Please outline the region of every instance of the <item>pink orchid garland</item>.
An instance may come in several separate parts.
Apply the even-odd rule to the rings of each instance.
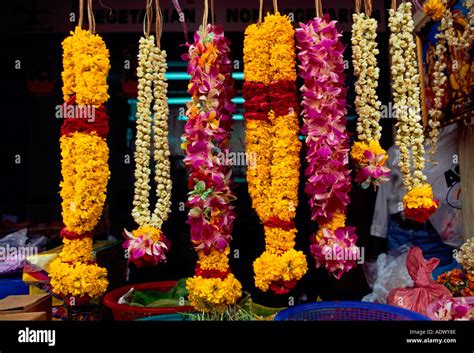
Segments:
[[[346,272],[355,267],[355,261],[327,256],[330,249],[345,248],[354,249],[357,238],[354,227],[345,227],[345,212],[350,199],[348,195],[351,189],[350,171],[348,167],[349,144],[346,128],[346,94],[347,90],[344,86],[343,46],[339,39],[341,35],[336,28],[336,21],[331,21],[327,15],[322,18],[316,18],[306,24],[301,24],[296,31],[300,75],[304,81],[304,85],[301,89],[303,96],[302,102],[304,121],[302,131],[306,136],[307,154],[306,158],[308,165],[304,173],[308,178],[305,187],[311,209],[311,219],[317,221],[322,230],[312,238],[314,243],[311,247],[311,253],[315,259],[317,267],[324,266],[338,279]]]
[[[214,248],[223,252],[230,242],[234,219],[236,215],[231,204],[235,197],[231,189],[231,168],[223,163],[221,156],[227,156],[229,151],[229,143],[232,120],[232,115],[235,111],[235,105],[231,100],[235,94],[234,81],[231,75],[232,69],[232,63],[230,59],[230,43],[225,37],[221,26],[208,25],[205,37],[201,37],[202,32],[195,32],[194,43],[190,46],[187,54],[182,56],[188,63],[187,73],[191,76],[189,91],[193,98],[192,102],[188,104],[188,120],[185,126],[183,135],[185,155],[184,162],[190,171],[189,180],[190,191],[187,205],[190,209],[187,222],[190,226],[191,238],[196,250],[208,251]],[[217,53],[214,61],[204,69],[199,64],[204,55],[208,55],[211,48],[215,48]]]

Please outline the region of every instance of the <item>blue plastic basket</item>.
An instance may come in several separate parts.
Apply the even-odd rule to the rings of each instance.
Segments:
[[[405,309],[393,306],[366,302],[346,301],[335,301],[331,302],[320,302],[304,304],[291,307],[280,312],[275,317],[274,321],[404,321],[408,320],[429,321],[429,318],[415,312]]]

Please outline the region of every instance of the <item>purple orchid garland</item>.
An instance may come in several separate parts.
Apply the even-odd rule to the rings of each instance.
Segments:
[[[304,81],[304,85],[301,89],[303,96],[302,102],[304,121],[302,131],[306,136],[307,154],[306,159],[308,163],[305,173],[308,179],[305,188],[311,208],[311,218],[319,224],[320,230],[312,238],[311,253],[315,259],[317,267],[324,266],[338,279],[357,264],[344,256],[339,260],[336,253],[347,255],[347,250],[351,251],[351,256],[358,257],[358,249],[355,245],[357,238],[354,227],[345,226],[345,213],[350,199],[348,195],[351,189],[350,171],[348,165],[349,150],[348,135],[346,128],[346,94],[347,90],[344,86],[344,71],[343,54],[344,48],[340,40],[341,35],[336,28],[336,21],[331,21],[327,15],[322,18],[318,17],[301,26],[296,31],[300,75]]]

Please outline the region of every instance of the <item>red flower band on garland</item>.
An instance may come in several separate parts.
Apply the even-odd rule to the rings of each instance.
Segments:
[[[404,217],[422,223],[426,222],[432,214],[436,211],[439,204],[439,200],[433,200],[436,204],[438,206],[434,206],[427,208],[419,207],[421,208],[404,208]]]
[[[61,237],[66,239],[71,240],[80,239],[88,237],[93,237],[93,235],[91,232],[87,232],[80,234],[67,230],[67,228],[65,227],[61,229],[60,234]]]
[[[225,271],[213,270],[203,270],[198,264],[195,269],[195,274],[196,276],[200,276],[204,278],[219,278],[223,280],[224,279],[231,273],[229,269]]]
[[[295,226],[294,221],[284,221],[275,216],[270,218],[263,223],[265,227],[275,228],[279,228],[288,231],[295,228]]]
[[[269,100],[268,87],[261,83],[248,82],[244,82],[242,91],[244,99],[245,99],[244,106],[245,111],[244,114],[245,119],[250,120],[268,120],[268,112],[270,111],[271,105]]]
[[[294,288],[297,282],[297,280],[285,281],[280,281],[282,280],[270,283],[270,288],[275,294],[282,295],[289,293],[290,290]]]
[[[62,107],[63,123],[61,129],[61,136],[67,136],[76,132],[87,133],[96,132],[97,135],[103,138],[107,137],[109,131],[107,111],[104,105],[100,105],[97,109],[93,107],[89,108],[85,108],[84,114],[88,114],[85,116],[79,116],[80,112],[76,111],[81,107],[76,105],[76,100],[75,96],[71,96],[69,100]],[[73,117],[69,116],[68,110],[70,107],[74,107]],[[93,109],[91,114],[87,109]]]
[[[281,116],[289,114],[292,110],[297,116],[299,113],[299,104],[297,94],[297,87],[295,81],[280,80],[270,83],[268,91],[269,99],[271,102],[271,107],[277,116]]]

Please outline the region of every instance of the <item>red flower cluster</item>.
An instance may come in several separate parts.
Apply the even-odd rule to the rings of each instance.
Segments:
[[[434,206],[427,208],[421,208],[423,207],[415,208],[407,208],[407,206],[404,210],[404,216],[409,219],[422,223],[426,222],[432,214],[436,211],[439,204],[439,200],[433,200],[436,204],[436,206]]]
[[[264,227],[279,228],[288,231],[295,228],[295,226],[294,221],[286,221],[282,220],[275,216],[273,216],[264,222]]]
[[[60,234],[61,237],[69,240],[86,238],[87,237],[91,237],[93,236],[91,232],[87,232],[80,234],[67,230],[67,228],[65,227],[61,229]]]
[[[252,120],[267,120],[269,111],[272,109],[277,116],[282,116],[287,115],[290,111],[294,111],[297,115],[299,112],[299,107],[296,83],[292,81],[280,81],[273,82],[268,86],[262,83],[248,82],[244,82],[243,89],[243,96],[245,100],[244,105],[245,112],[244,113],[245,119]]]
[[[297,280],[285,281],[279,280],[281,281],[275,281],[270,284],[270,288],[275,294],[282,295],[289,293],[290,290],[294,288],[297,282]]]
[[[214,270],[206,269],[208,270],[202,269],[198,264],[195,269],[195,275],[204,278],[219,278],[223,280],[231,273],[229,269],[225,271]]]
[[[70,135],[76,132],[87,133],[96,132],[97,135],[103,138],[107,137],[109,131],[108,118],[106,109],[104,105],[100,105],[98,108],[94,108],[92,116],[81,117],[79,116],[69,117],[65,117],[61,128],[61,135],[66,136]],[[72,106],[76,107],[76,100],[75,96],[71,96],[71,98],[67,101],[66,106]]]

